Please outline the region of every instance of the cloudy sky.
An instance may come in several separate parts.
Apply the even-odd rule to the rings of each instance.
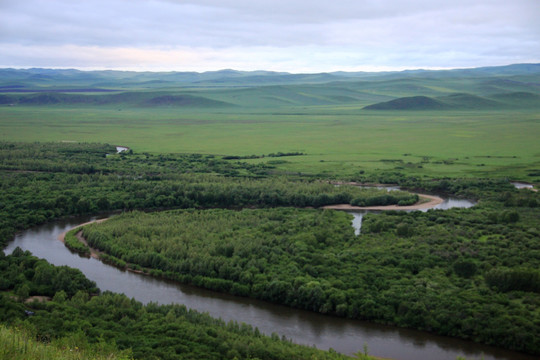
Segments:
[[[298,72],[399,70],[403,69],[473,67],[540,61],[540,0],[242,0],[0,0],[0,67],[44,67],[55,68],[200,71],[230,68],[241,70],[268,70]]]

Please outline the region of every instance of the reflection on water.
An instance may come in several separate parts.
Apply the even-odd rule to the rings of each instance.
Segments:
[[[316,346],[322,349],[332,348],[342,353],[353,354],[362,350],[364,343],[368,346],[370,354],[381,357],[403,360],[419,360],[426,359],[455,360],[459,355],[468,359],[503,360],[532,360],[534,357],[450,338],[436,336],[422,332],[379,325],[359,321],[326,316],[246,298],[241,298],[184,285],[178,284],[120,270],[94,259],[81,257],[72,253],[57,239],[59,234],[81,223],[95,219],[93,217],[75,218],[41,226],[18,234],[5,250],[9,254],[18,246],[56,265],[67,265],[79,269],[90,279],[96,282],[100,289],[123,293],[144,303],[155,302],[163,304],[176,303],[184,304],[188,307],[221,318],[226,321],[233,320],[250,324],[266,334],[276,333],[287,337],[297,343]]]
[[[352,225],[355,231],[355,235],[359,235],[361,231],[363,216],[369,212],[375,212],[373,211],[364,210],[362,211],[346,211],[349,213],[353,216]]]
[[[518,189],[532,189],[535,187],[531,184],[519,182],[511,182],[512,185]]]
[[[453,208],[467,208],[471,207],[475,205],[475,202],[469,201],[471,200],[457,199],[449,198],[444,200],[441,204],[436,205],[433,209],[440,209],[445,210]],[[424,210],[422,211],[427,211],[428,209]]]
[[[389,185],[374,186],[366,185],[358,185],[358,187],[363,188],[372,188],[383,189],[387,191],[388,192],[399,190],[401,189],[401,187],[396,185],[395,186]]]

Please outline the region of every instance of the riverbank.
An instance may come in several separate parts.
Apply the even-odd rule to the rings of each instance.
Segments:
[[[107,254],[96,249],[91,247],[83,236],[82,233],[82,229],[75,234],[76,238],[89,249],[90,253],[90,257],[103,262],[108,263],[101,258],[101,254]],[[75,229],[88,225],[95,223],[102,223],[110,218],[105,218],[103,219],[98,219],[80,224],[65,231],[58,235],[57,239],[65,244],[65,237],[67,233]],[[109,264],[123,270],[143,275],[151,276],[151,274],[147,272],[140,270],[134,269],[128,266],[124,267],[121,267],[115,264]]]
[[[107,218],[103,218],[105,219],[98,219],[80,224],[58,235],[58,240],[65,244],[65,237],[67,233],[75,229],[94,223],[100,223],[105,221],[109,219]],[[82,243],[88,247],[90,251],[90,256],[95,259],[99,259],[100,251],[89,246],[88,244],[82,235],[82,230],[75,234],[76,238]]]

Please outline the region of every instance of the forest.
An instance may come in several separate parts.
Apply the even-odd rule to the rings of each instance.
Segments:
[[[17,231],[58,218],[78,214],[117,213],[108,221],[82,229],[90,245],[105,252],[103,260],[121,267],[130,267],[161,277],[240,296],[247,296],[316,312],[418,329],[540,355],[540,304],[539,194],[526,189],[516,190],[506,179],[454,178],[430,179],[406,176],[395,170],[359,174],[342,180],[373,183],[394,183],[412,191],[453,195],[480,201],[471,209],[431,210],[424,212],[389,211],[365,216],[361,235],[356,237],[350,224],[351,216],[343,212],[317,209],[327,204],[407,204],[418,200],[414,193],[331,185],[335,179],[278,173],[269,163],[249,163],[216,155],[139,153],[132,151],[117,154],[114,146],[103,144],[2,142],[0,146],[1,191],[0,196],[1,242],[5,245]],[[298,347],[277,337],[266,337],[248,326],[223,323],[179,306],[143,305],[120,295],[106,293],[95,297],[96,287],[68,269],[58,269],[19,250],[1,259],[3,320],[11,328],[25,325],[34,336],[61,340],[71,333],[84,334],[90,344],[99,344],[102,338],[112,339],[119,352],[130,348],[134,358],[339,358],[343,355]],[[31,295],[45,295],[54,299],[49,303],[26,305],[18,300]],[[23,310],[30,307],[35,315],[27,318]],[[186,333],[182,340],[167,337]],[[88,252],[84,246],[72,245],[82,252]]]

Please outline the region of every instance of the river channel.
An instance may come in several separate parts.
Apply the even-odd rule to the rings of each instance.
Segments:
[[[8,245],[4,251],[9,255],[18,245],[21,249],[30,251],[36,256],[45,259],[55,265],[66,265],[79,269],[103,291],[109,290],[114,292],[121,293],[145,303],[154,302],[162,304],[178,303],[226,321],[233,320],[250,324],[266,334],[276,333],[280,336],[284,335],[295,342],[324,349],[332,348],[336,351],[350,355],[363,350],[363,345],[367,344],[369,355],[398,360],[455,360],[459,356],[470,359],[501,360],[532,360],[536,357],[461,340],[433,335],[423,332],[380,325],[359,321],[332,317],[286,307],[246,298],[241,298],[123,271],[94,259],[81,257],[70,252],[58,238],[61,233],[82,223],[96,219],[96,217],[80,217],[61,220],[30,229],[19,234]]]

